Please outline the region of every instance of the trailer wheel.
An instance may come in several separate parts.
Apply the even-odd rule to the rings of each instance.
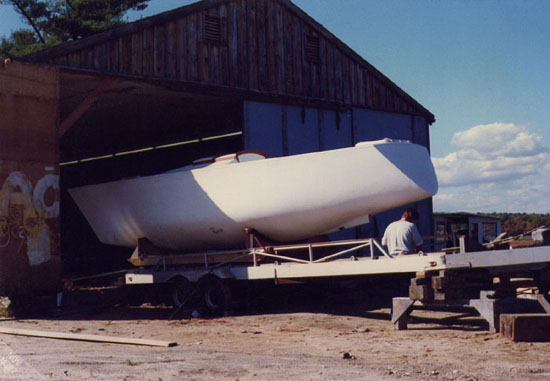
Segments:
[[[226,282],[215,276],[211,275],[207,275],[199,280],[199,287],[202,297],[202,305],[209,314],[219,315],[228,312],[232,302],[231,292]]]
[[[196,292],[195,290],[196,286],[184,277],[178,277],[172,281],[172,304],[175,308],[179,308],[186,304],[188,304],[193,297]]]

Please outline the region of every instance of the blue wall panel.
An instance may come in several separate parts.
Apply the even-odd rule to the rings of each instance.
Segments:
[[[415,116],[414,118],[413,141],[415,143],[423,145],[428,148],[429,148],[428,126],[427,125],[424,117]]]
[[[428,131],[424,118],[355,108],[349,112],[344,112],[244,101],[244,148],[262,151],[273,157],[349,147],[360,141],[378,140],[386,137],[394,139],[409,140],[428,147],[429,141]],[[333,240],[351,239],[368,237],[381,238],[388,224],[400,218],[402,211],[409,206],[415,207],[420,212],[419,230],[423,236],[432,236],[432,203],[430,199],[390,210],[372,217],[371,223],[359,227],[330,234],[329,238]]]
[[[353,146],[352,133],[352,121],[350,113],[324,110],[319,110],[320,140],[320,146],[321,150],[326,150],[335,149]]]
[[[286,140],[285,154],[292,155],[319,151],[319,140],[318,113],[317,109],[297,107],[293,106],[283,106],[284,124],[284,130],[286,133]]]
[[[243,128],[244,132],[244,150],[257,150],[265,153],[270,157],[278,157],[284,155],[283,147],[282,106],[277,104],[272,104],[244,101],[244,124]]]
[[[433,210],[432,199],[428,199],[416,203],[416,208],[419,213],[420,217],[418,224],[417,224],[421,235],[424,237],[432,236],[434,235],[433,218]],[[428,249],[428,245],[433,245],[433,239],[427,240],[425,237],[425,248]]]
[[[408,115],[394,114],[369,110],[353,108],[354,142],[356,143],[362,141],[377,140],[382,139],[387,137],[393,139],[408,140],[423,145],[428,146],[428,137],[426,124],[424,118],[420,117],[412,117]],[[429,199],[412,204],[402,206],[373,216],[370,223],[357,228],[359,237],[373,237],[381,239],[386,227],[392,222],[401,218],[402,212],[409,207],[413,207],[417,209],[420,215],[420,219],[418,226],[420,232],[422,236],[432,236],[432,201]]]
[[[353,146],[352,131],[352,120],[351,113],[334,111],[320,110],[319,113],[320,137],[320,144],[321,150],[328,150],[348,147]],[[342,230],[329,235],[330,240],[345,240],[354,239],[357,237],[355,228]],[[357,253],[353,253],[352,255],[357,255]]]
[[[412,141],[413,137],[411,116],[407,115],[395,114],[355,108],[353,110],[354,139],[355,143],[362,141],[368,141],[377,140],[385,138],[408,140]]]

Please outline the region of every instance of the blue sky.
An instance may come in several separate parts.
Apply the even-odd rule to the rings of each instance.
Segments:
[[[296,4],[437,116],[436,123],[431,126],[431,150],[441,189],[433,201],[435,211],[506,212],[527,212],[550,213],[550,21],[550,1],[535,0],[293,0]],[[193,2],[182,0],[152,0],[147,10],[129,15],[132,20],[169,10]],[[8,6],[0,6],[0,35],[6,34],[22,25]]]

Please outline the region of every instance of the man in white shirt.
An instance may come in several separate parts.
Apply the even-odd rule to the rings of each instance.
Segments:
[[[418,212],[414,208],[409,208],[404,211],[400,220],[391,223],[386,229],[382,241],[382,245],[387,246],[389,251],[390,255],[394,256],[414,253],[420,251],[423,241],[415,224],[419,218]]]

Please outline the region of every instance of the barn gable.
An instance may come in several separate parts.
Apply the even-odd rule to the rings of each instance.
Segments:
[[[33,54],[27,60],[59,67],[59,149],[61,179],[62,229],[78,233],[62,236],[62,247],[65,252],[78,252],[83,236],[88,242],[91,252],[103,250],[94,239],[93,235],[66,191],[72,187],[158,173],[183,166],[198,158],[246,150],[260,150],[272,157],[349,147],[363,141],[387,138],[408,140],[429,147],[429,126],[436,120],[431,113],[322,26],[288,0],[205,0]],[[380,236],[387,224],[400,215],[401,209],[377,214],[369,224],[335,233],[334,239]],[[418,226],[423,235],[432,234],[430,199],[414,204],[423,217]]]
[[[116,75],[166,81],[172,84],[191,84],[204,92],[217,93],[222,89],[228,95],[234,93],[252,100],[274,100],[279,103],[296,103],[333,108],[357,107],[390,112],[423,116],[430,125],[435,119],[431,113],[322,26],[288,0],[206,0],[106,31],[96,35],[36,53],[27,58],[34,62],[47,63],[59,66]]]

